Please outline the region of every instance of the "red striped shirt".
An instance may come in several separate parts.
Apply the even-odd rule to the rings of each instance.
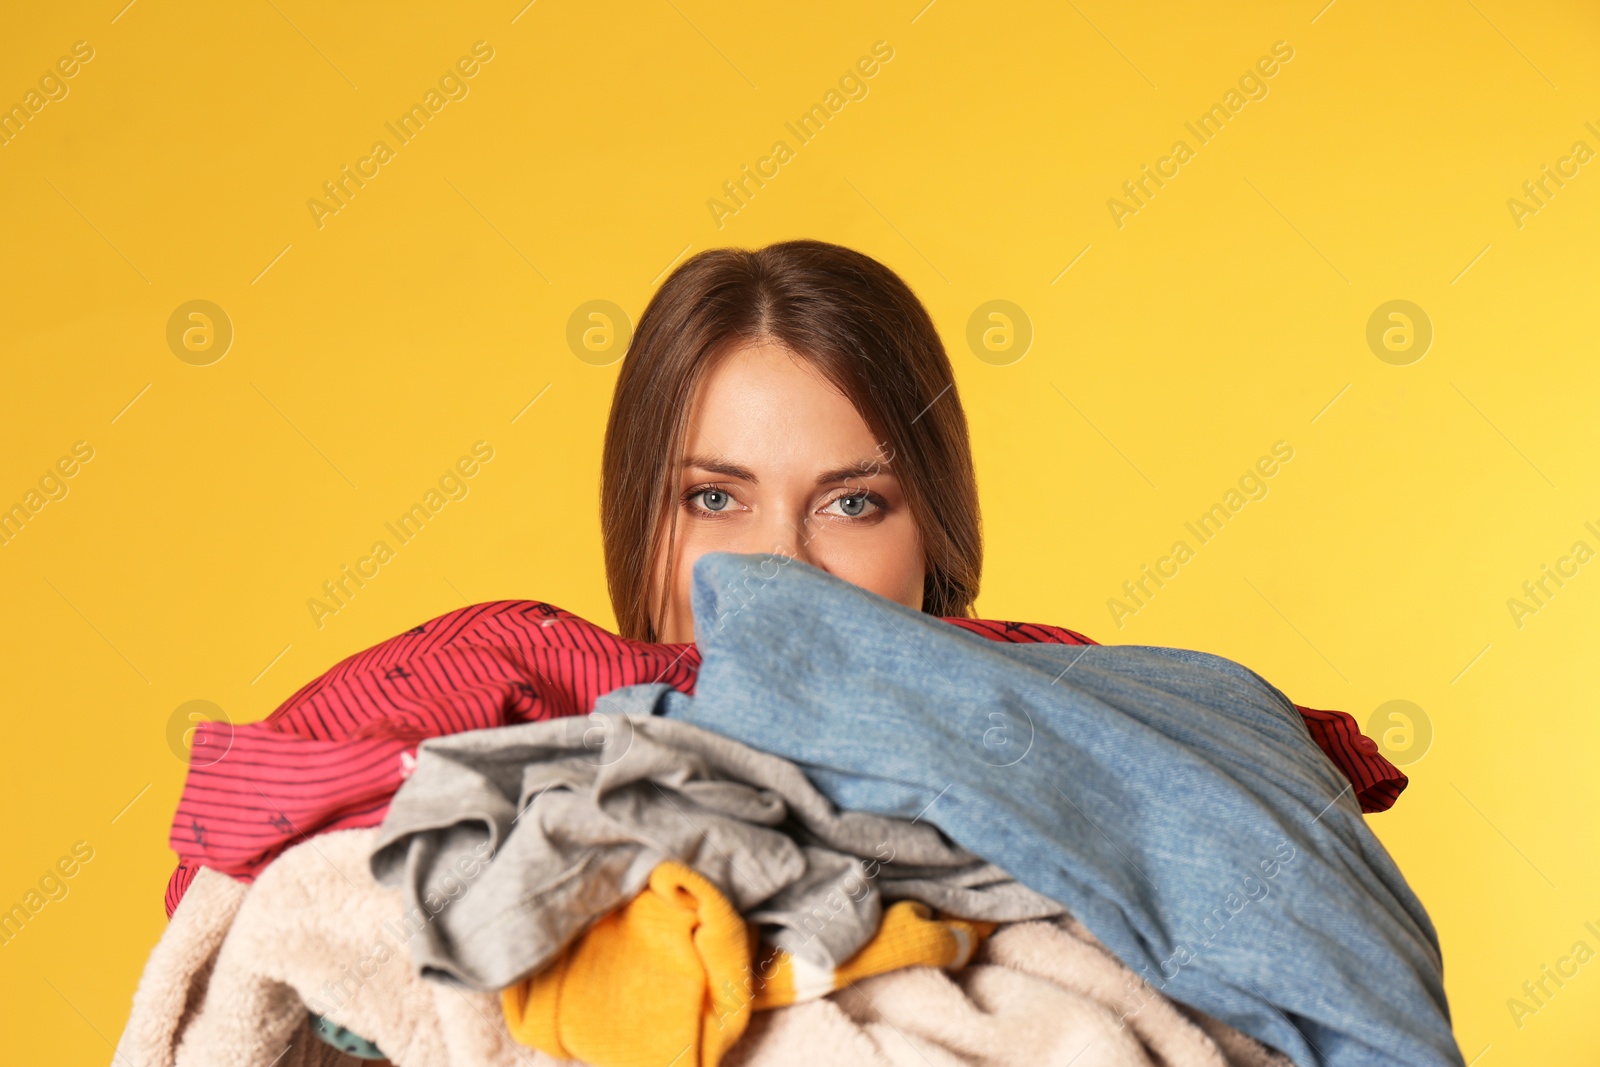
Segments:
[[[181,859],[169,882],[165,901],[169,918],[200,865],[249,881],[285,848],[319,832],[378,825],[414,761],[416,744],[431,736],[588,713],[599,696],[623,685],[659,681],[692,695],[701,658],[696,645],[629,641],[555,606],[537,601],[507,600],[468,606],[425,623],[345,659],[297,691],[265,719],[248,725],[206,722],[197,725],[189,770],[168,840]],[[1364,811],[1383,811],[1392,805],[1408,779],[1381,756],[1350,715],[1297,706],[1314,741],[1350,779]],[[992,640],[1090,645],[1095,641],[1068,629],[1039,624],[955,618],[944,620]]]

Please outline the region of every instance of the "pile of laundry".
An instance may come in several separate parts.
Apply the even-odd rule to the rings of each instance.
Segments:
[[[169,926],[149,957],[114,1063],[134,1066],[580,1063],[598,1067],[748,1067],[808,1064],[1342,1065],[1463,1063],[1451,1034],[1435,930],[1360,812],[1392,803],[1405,779],[1366,746],[1348,716],[1298,707],[1248,668],[1202,652],[1094,643],[1059,628],[929,618],[785,557],[711,553],[694,566],[695,646],[631,643],[549,605],[508,600],[451,613],[341,662],[257,725],[201,724],[171,840],[182,861],[168,888]]]

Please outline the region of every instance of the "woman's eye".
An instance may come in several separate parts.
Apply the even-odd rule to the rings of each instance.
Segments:
[[[691,499],[698,499],[701,507],[708,511],[715,512],[723,511],[731,502],[731,496],[724,491],[716,489],[707,489],[696,494]]]
[[[869,513],[868,509],[876,510],[877,506],[870,501],[866,492],[838,498],[828,506],[838,505],[843,516],[854,518],[862,516]]]

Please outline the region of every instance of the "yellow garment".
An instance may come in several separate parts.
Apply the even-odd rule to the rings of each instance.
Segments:
[[[861,978],[909,966],[962,967],[996,923],[937,917],[926,904],[902,899],[885,910],[878,932],[855,955],[835,969],[823,969],[766,945],[758,945],[758,930],[744,921],[712,883],[688,867],[669,860],[655,867],[645,889],[626,905],[599,920],[540,972],[502,991],[502,1007],[511,1035],[519,1042],[560,1058],[580,1059],[596,1067],[715,1067],[746,1029],[751,1013],[820,997]],[[752,969],[752,955],[759,948],[758,965]]]
[[[899,900],[885,909],[878,932],[851,958],[832,970],[822,969],[768,945],[761,945],[753,1010],[761,1011],[823,996],[860,979],[917,964],[958,970],[965,965],[979,944],[997,925],[992,922],[936,917],[930,906],[914,900]]]
[[[559,1058],[578,1059],[597,1067],[713,1067],[746,1029],[751,1007],[741,988],[747,983],[751,956],[751,930],[715,886],[691,869],[670,860],[655,867],[645,889],[626,905],[601,918],[542,971],[502,991],[502,1008],[513,1039]]]

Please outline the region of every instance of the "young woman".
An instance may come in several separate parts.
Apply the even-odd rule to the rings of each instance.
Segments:
[[[689,588],[694,561],[707,551],[781,552],[897,602],[943,617],[970,616],[982,569],[979,509],[965,418],[944,347],[925,308],[895,272],[862,253],[816,240],[794,240],[751,251],[730,248],[705,251],[683,263],[656,292],[643,313],[617,382],[605,440],[600,506],[609,589],[621,636],[647,641],[692,642]]]

